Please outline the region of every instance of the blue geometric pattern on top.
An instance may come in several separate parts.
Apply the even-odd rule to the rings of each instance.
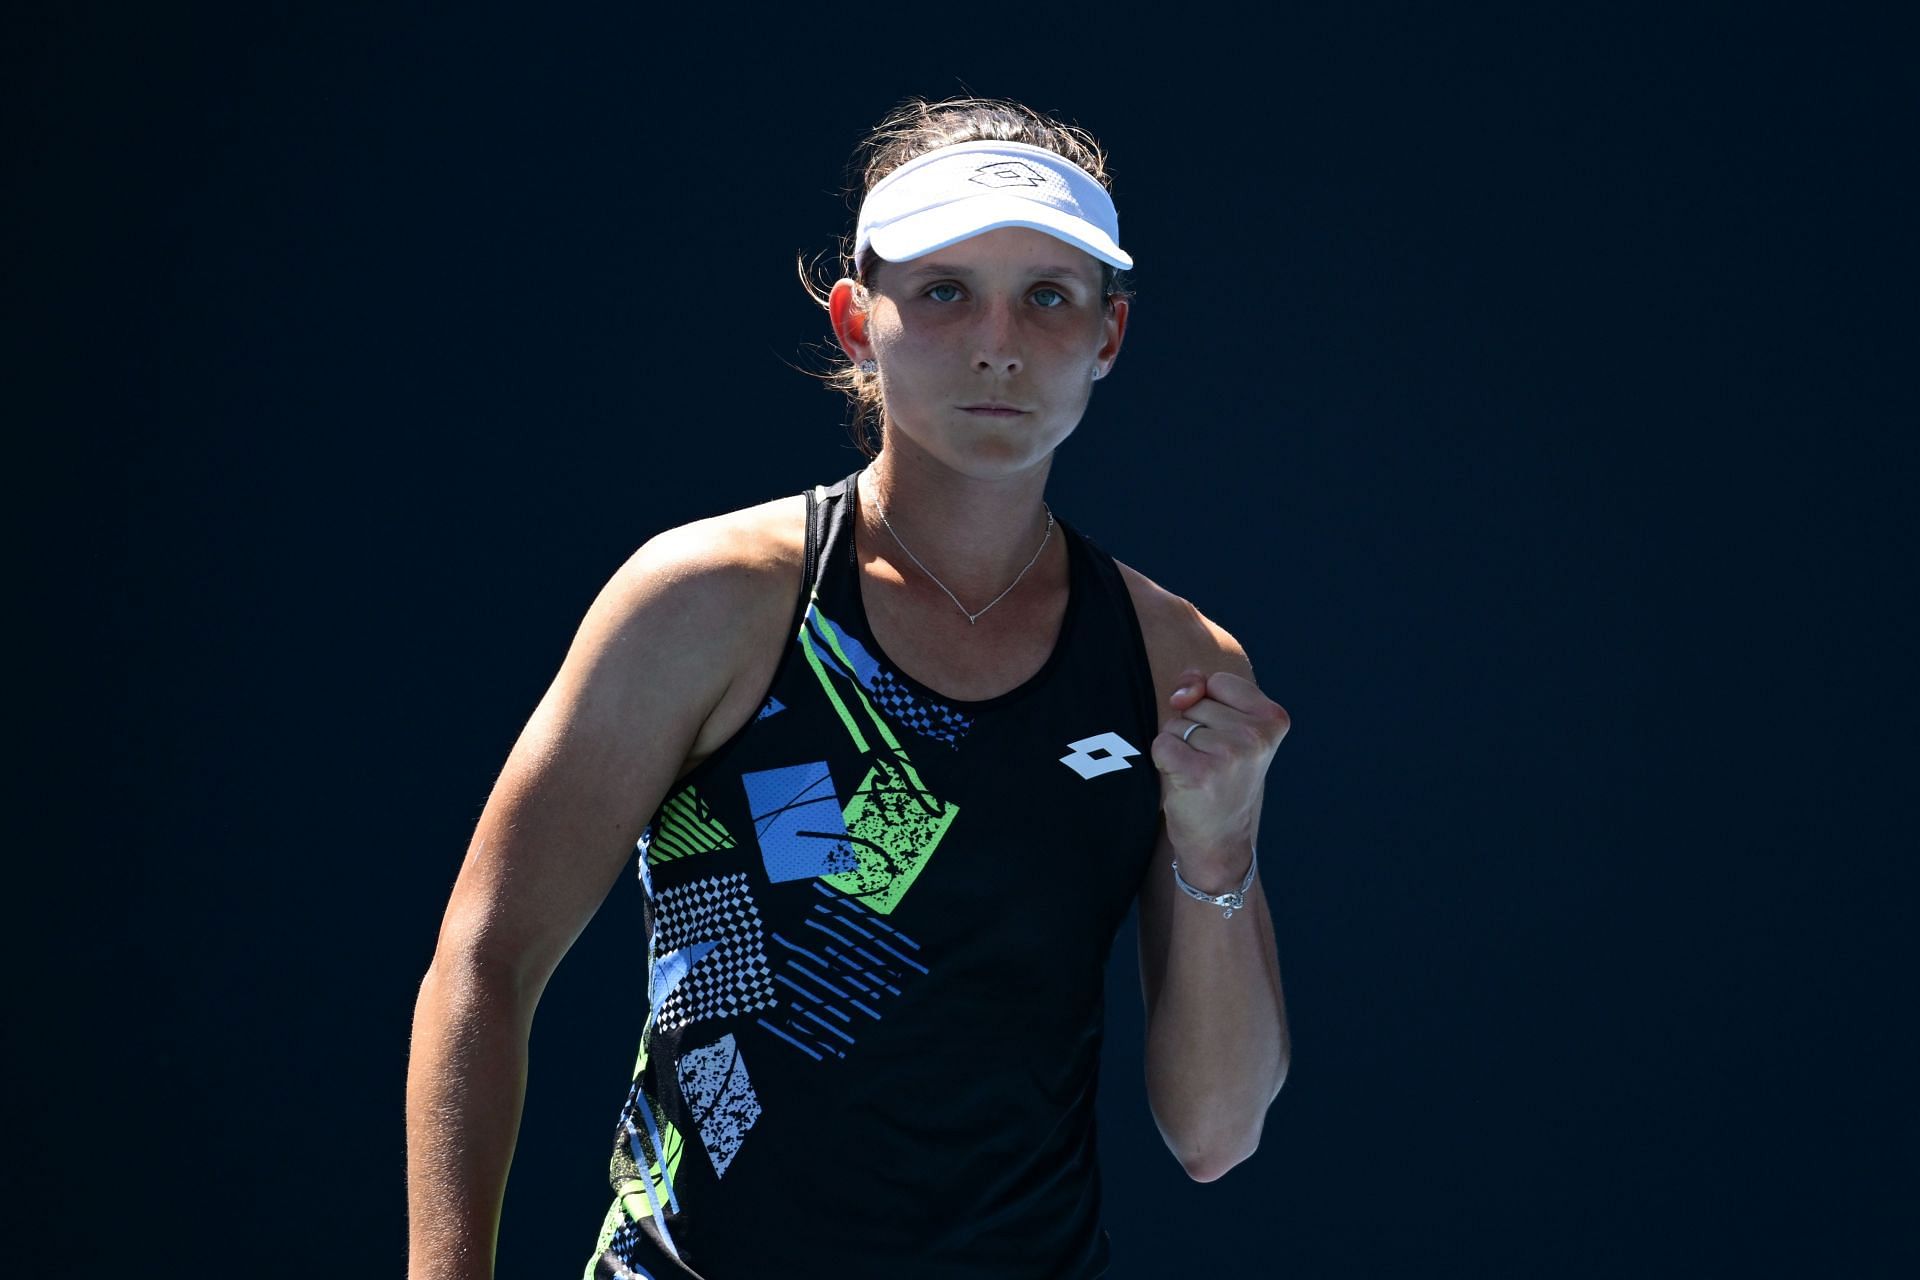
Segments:
[[[719,945],[715,940],[692,943],[655,960],[650,977],[649,1003],[651,1008],[658,1009],[670,997],[693,966]]]
[[[834,893],[816,881],[812,887],[820,896],[791,938],[775,930],[770,935],[777,948],[771,952],[774,981],[784,989],[780,1026],[759,1016],[758,1024],[820,1062],[829,1055],[842,1060],[866,1025],[863,1020],[880,1021],[891,1000],[916,981],[912,973],[929,974],[929,968],[912,957],[922,946],[852,898]]]
[[[822,761],[755,772],[743,772],[741,776],[769,880],[776,883],[811,878],[852,870],[860,863],[848,842],[842,803],[835,791],[827,762]]]
[[[646,898],[651,901],[654,897],[654,889],[648,867],[649,855],[653,831],[650,823],[641,833],[636,844],[638,859],[638,873]]]
[[[748,1133],[763,1111],[734,1037],[730,1032],[712,1044],[683,1052],[675,1067],[687,1109],[695,1121],[716,1175],[723,1178]]]
[[[808,621],[817,634],[821,627],[828,629],[852,668],[850,674],[865,689],[881,712],[916,733],[954,746],[973,726],[972,718],[946,705],[917,694],[907,687],[894,672],[884,667],[853,637],[815,608],[809,612]],[[837,669],[846,672],[823,635],[821,639],[822,658]]]

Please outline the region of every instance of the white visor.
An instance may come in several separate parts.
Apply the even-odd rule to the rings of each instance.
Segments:
[[[1030,227],[1073,245],[1115,268],[1130,269],[1134,260],[1118,246],[1117,214],[1109,193],[1091,175],[1053,151],[1019,142],[979,141],[952,145],[918,156],[887,175],[865,196],[856,227],[855,262],[869,249],[885,261],[907,262],[989,230],[1014,226]]]

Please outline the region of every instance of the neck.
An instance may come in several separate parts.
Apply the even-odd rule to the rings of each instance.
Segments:
[[[1022,589],[1044,570],[1061,538],[1058,529],[1046,540],[1047,520],[1043,497],[1050,457],[1032,470],[1015,475],[986,478],[966,475],[923,455],[912,455],[889,444],[864,471],[859,480],[861,503],[860,521],[867,547],[874,548],[909,581],[921,571],[913,556],[970,609],[979,609],[1016,579],[1046,541],[1046,553],[1034,564]],[[925,589],[937,593],[939,588],[928,582]]]

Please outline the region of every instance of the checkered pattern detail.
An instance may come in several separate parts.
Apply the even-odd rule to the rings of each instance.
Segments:
[[[615,1231],[610,1244],[610,1260],[614,1265],[613,1276],[618,1280],[653,1280],[652,1274],[636,1261],[635,1255],[641,1244],[642,1231],[638,1223],[631,1223]]]
[[[811,608],[807,616],[808,629],[817,637],[823,660],[842,675],[850,675],[889,718],[917,733],[954,747],[972,726],[972,718],[910,690],[898,676],[880,663],[858,640],[816,608]]]
[[[939,703],[922,699],[900,682],[892,671],[880,666],[866,686],[876,706],[892,720],[924,736],[954,745],[972,728],[972,718]]]
[[[662,1003],[655,1016],[658,1026],[676,1029],[702,1017],[726,1018],[777,1005],[760,913],[749,892],[745,874],[737,873],[698,880],[659,892],[656,901],[657,921],[652,950],[662,956],[699,941],[717,944],[684,977]]]

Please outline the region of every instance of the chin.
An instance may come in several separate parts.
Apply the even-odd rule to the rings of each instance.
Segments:
[[[889,432],[904,442],[903,452],[918,453],[956,473],[973,479],[992,480],[1014,475],[1046,463],[1059,445],[1072,435],[1073,427],[1057,434],[1035,435],[1037,428],[1028,418],[1012,419],[1005,422],[982,421],[963,416],[932,431],[902,431],[896,423]]]
[[[1030,440],[984,439],[957,450],[950,464],[963,473],[977,479],[1000,479],[1019,474],[1048,463],[1061,441],[1056,440],[1043,445]]]

